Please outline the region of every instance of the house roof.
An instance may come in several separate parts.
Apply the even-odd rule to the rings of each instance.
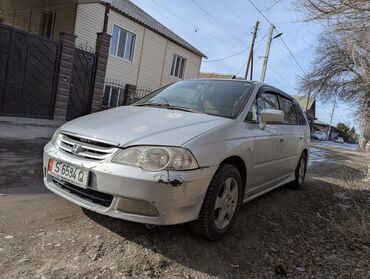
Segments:
[[[314,119],[314,124],[325,126],[329,126],[329,124],[322,121],[316,119],[315,121]]]
[[[294,95],[296,96],[292,96],[299,104],[304,111],[305,111],[307,107],[307,111],[308,109],[309,111],[315,102],[315,97],[302,96]]]
[[[236,77],[235,75],[231,74],[222,73],[208,72],[200,72],[199,74],[199,78],[204,78],[221,79],[235,79]]]
[[[190,51],[200,56],[207,58],[206,55],[186,41],[177,35],[140,8],[129,0],[107,0],[103,2],[111,3],[113,9],[115,9],[122,14],[129,18],[150,29],[160,34],[170,40],[185,48]]]

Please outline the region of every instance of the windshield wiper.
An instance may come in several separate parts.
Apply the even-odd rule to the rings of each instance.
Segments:
[[[201,112],[184,107],[181,106],[171,105],[167,103],[143,103],[141,104],[135,104],[135,106],[145,106],[162,107],[168,109],[180,110],[183,111],[195,113],[201,113]]]

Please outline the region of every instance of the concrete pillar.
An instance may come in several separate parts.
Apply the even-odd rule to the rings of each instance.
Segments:
[[[135,85],[127,84],[125,86],[125,94],[124,105],[129,105],[135,102],[136,100],[136,91],[137,89]]]
[[[106,33],[97,33],[96,50],[96,67],[93,90],[91,106],[91,113],[97,112],[102,109],[102,102],[104,91],[104,87],[107,63],[109,52],[110,40],[111,36]]]
[[[57,81],[56,94],[55,105],[54,110],[54,114],[53,118],[56,120],[60,120],[62,121],[66,120],[67,109],[70,89],[72,75],[73,63],[73,57],[74,53],[76,36],[72,34],[66,33],[60,33],[59,44],[59,65]]]

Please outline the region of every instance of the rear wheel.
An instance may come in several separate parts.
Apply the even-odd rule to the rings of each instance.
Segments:
[[[305,152],[301,154],[301,156],[298,164],[295,171],[295,180],[292,182],[291,187],[298,190],[302,188],[306,174],[307,164],[307,156]]]
[[[224,164],[223,163],[217,171],[210,184],[202,206],[202,208],[198,219],[190,224],[193,230],[205,238],[213,240],[221,238],[231,227],[234,221],[240,206],[242,197],[242,185],[240,173],[234,165]]]

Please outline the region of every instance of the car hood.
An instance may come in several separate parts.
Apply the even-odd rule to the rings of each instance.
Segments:
[[[62,126],[61,131],[83,136],[107,141],[122,146],[147,144],[154,145],[162,145],[179,146],[203,133],[226,123],[234,121],[230,119],[204,114],[194,113],[175,110],[148,107],[128,106],[124,106],[85,116],[66,123]]]

